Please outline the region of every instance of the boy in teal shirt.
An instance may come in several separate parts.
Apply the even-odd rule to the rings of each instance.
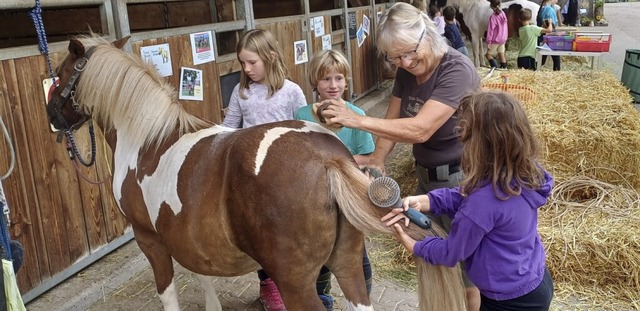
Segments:
[[[530,24],[532,16],[531,10],[527,9],[521,9],[519,19],[521,23],[521,27],[519,29],[519,37],[521,46],[517,61],[518,68],[522,68],[532,70],[536,70],[536,63],[535,59],[538,36],[542,33],[548,33],[552,32],[552,26],[549,22],[547,28],[542,28],[533,24]]]
[[[329,99],[337,101],[344,104],[349,108],[361,115],[365,115],[364,111],[341,98],[346,88],[351,66],[341,52],[333,50],[324,50],[315,54],[309,63],[309,83],[318,93],[318,102]],[[372,135],[365,131],[343,127],[335,133],[346,146],[356,161],[358,165],[363,166],[369,163],[369,155],[374,151],[375,147]],[[331,271],[324,265],[317,280],[316,286],[319,297],[328,311],[333,310],[333,298],[331,294]],[[317,122],[312,103],[298,109],[295,114],[295,119]],[[363,256],[363,268],[368,294],[371,290],[372,274],[371,267],[366,250]]]
[[[364,111],[358,107],[343,99],[342,96],[346,88],[350,70],[350,66],[346,59],[340,52],[333,50],[324,50],[315,54],[310,62],[309,69],[309,84],[317,91],[318,97],[318,102],[329,99],[338,101],[346,105],[347,107],[361,115],[365,115]],[[368,164],[369,155],[374,151],[375,147],[372,135],[366,131],[343,127],[336,134],[349,150],[358,164],[361,166]],[[318,122],[313,111],[313,105],[311,104],[298,109],[295,114],[295,119]]]

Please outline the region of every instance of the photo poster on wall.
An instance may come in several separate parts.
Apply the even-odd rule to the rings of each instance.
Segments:
[[[194,33],[190,34],[191,43],[193,60],[194,65],[210,62],[215,60],[214,45],[214,39],[211,31],[207,31],[203,32]]]
[[[161,76],[165,77],[173,75],[170,48],[168,43],[164,44],[155,45],[149,46],[144,46],[140,48],[140,54],[142,58],[145,62],[153,65]]]
[[[348,12],[348,28],[349,38],[351,39],[356,38],[357,32],[357,27],[356,12]]]
[[[322,37],[322,50],[331,50],[332,48],[331,38],[331,34],[327,34],[323,36]]]
[[[367,36],[364,31],[364,30],[362,23],[357,31],[357,41],[358,47],[361,47],[365,40]]]
[[[192,100],[203,101],[203,71],[197,69],[182,67],[181,69],[180,82],[179,99]]]
[[[315,16],[314,29],[314,33],[315,37],[323,36],[325,33],[324,17],[322,16],[317,16],[316,18]]]
[[[294,54],[295,64],[301,64],[307,62],[308,60],[307,44],[306,40],[298,40],[300,41],[295,41],[294,44],[293,48],[294,50]]]
[[[370,34],[369,29],[370,31],[370,21],[367,15],[363,15],[363,24],[362,22],[363,30],[368,34]]]

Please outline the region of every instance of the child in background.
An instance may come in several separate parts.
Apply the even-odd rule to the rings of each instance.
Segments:
[[[455,8],[451,6],[446,6],[443,11],[443,15],[446,23],[444,31],[444,35],[449,41],[449,43],[452,47],[468,57],[469,55],[467,48],[461,36],[455,17],[456,12]]]
[[[536,21],[538,26],[545,28],[550,23],[552,27],[552,31],[559,25],[558,14],[554,7],[558,0],[542,0]],[[553,71],[559,71],[561,68],[561,60],[559,55],[552,56],[553,66]],[[547,58],[547,54],[542,56],[541,67],[545,64]],[[541,45],[543,41],[543,35],[538,36],[538,45]]]
[[[518,31],[521,48],[518,55],[517,64],[518,68],[533,70],[536,71],[536,62],[535,57],[538,37],[539,37],[541,33],[550,33],[552,30],[552,25],[549,23],[545,29],[538,26],[531,24],[532,13],[530,9],[523,8],[520,12],[520,16],[519,18],[521,25]]]
[[[236,47],[237,57],[242,67],[240,82],[234,89],[230,99],[228,110],[222,125],[229,127],[236,128],[242,123],[243,129],[256,125],[285,120],[292,120],[297,109],[306,105],[304,93],[298,85],[287,79],[287,69],[283,62],[281,49],[274,36],[269,32],[265,30],[254,29],[247,32],[242,36]],[[257,271],[260,281],[260,300],[266,310],[275,311],[286,311],[285,307],[278,289],[263,269]]]
[[[538,209],[546,203],[553,186],[553,177],[538,164],[540,146],[520,102],[507,92],[483,91],[465,97],[460,104],[458,125],[460,139],[463,145],[461,163],[465,176],[459,187],[435,189],[424,195],[404,197],[402,208],[397,208],[380,219],[389,226],[393,225],[398,239],[406,249],[433,265],[454,266],[458,261],[465,260],[468,277],[481,290],[481,310],[515,310],[548,311],[554,293],[553,282],[545,263],[545,250],[538,232]],[[402,220],[408,225],[408,219],[402,212],[411,208],[424,213],[447,214],[453,218],[451,230],[447,237],[427,237],[417,242],[407,235],[397,221]]]
[[[310,85],[317,91],[318,101],[331,100],[346,106],[360,115],[365,115],[363,110],[343,99],[342,96],[347,86],[350,75],[350,66],[343,54],[335,50],[323,50],[313,56],[308,66],[309,73],[308,77]],[[369,163],[369,156],[375,149],[373,138],[371,134],[362,130],[343,127],[336,132],[338,137],[346,146],[356,161],[358,165],[363,166]],[[322,266],[316,285],[319,297],[328,311],[333,310],[333,298],[331,294],[331,272],[327,267]],[[318,122],[312,104],[297,109],[294,119]],[[363,268],[368,294],[371,290],[372,272],[366,249],[363,256]]]
[[[445,22],[444,18],[441,13],[439,8],[435,4],[431,4],[429,10],[429,14],[435,25],[440,35],[444,35],[446,22]]]
[[[507,70],[507,63],[505,53],[505,42],[506,44],[508,34],[507,17],[500,7],[502,1],[498,0],[490,0],[490,6],[494,13],[490,17],[487,31],[486,40],[488,49],[485,56],[490,64],[491,68],[498,68],[497,60],[493,57],[497,55],[500,62],[500,70]]]

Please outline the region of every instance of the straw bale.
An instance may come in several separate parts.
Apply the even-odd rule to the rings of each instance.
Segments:
[[[602,71],[556,72],[537,72],[526,70],[509,71],[509,84],[526,86],[536,92],[536,100],[524,103],[530,120],[540,139],[543,148],[542,161],[558,180],[563,180],[578,175],[583,175],[613,184],[640,190],[640,119],[628,92],[611,73]],[[493,75],[486,83],[500,82],[501,77]]]
[[[560,283],[559,298],[565,300],[569,297],[578,295],[607,310],[640,309],[640,234],[640,196],[637,191],[610,184],[583,176],[576,176],[556,185],[548,204],[540,211],[538,228],[546,249],[548,266],[553,276],[554,282]]]

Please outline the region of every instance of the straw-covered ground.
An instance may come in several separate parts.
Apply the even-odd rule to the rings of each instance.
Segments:
[[[509,86],[502,88],[517,94],[522,100],[532,124],[539,136],[543,150],[539,161],[555,176],[556,182],[551,200],[539,213],[539,231],[547,251],[547,263],[556,285],[556,297],[552,307],[556,310],[640,310],[640,173],[640,119],[627,91],[611,73],[602,71],[568,70],[559,72],[543,71],[509,70]],[[375,242],[384,246],[371,253],[377,273],[392,277],[410,286],[415,282],[409,254],[388,237],[373,236]],[[401,185],[404,195],[410,194],[416,186],[410,146],[402,145],[388,165],[390,173]],[[503,81],[499,72],[494,74],[483,83],[494,88]],[[564,63],[565,68],[579,68],[585,65],[570,59]],[[487,69],[481,69],[481,77],[486,73]]]

